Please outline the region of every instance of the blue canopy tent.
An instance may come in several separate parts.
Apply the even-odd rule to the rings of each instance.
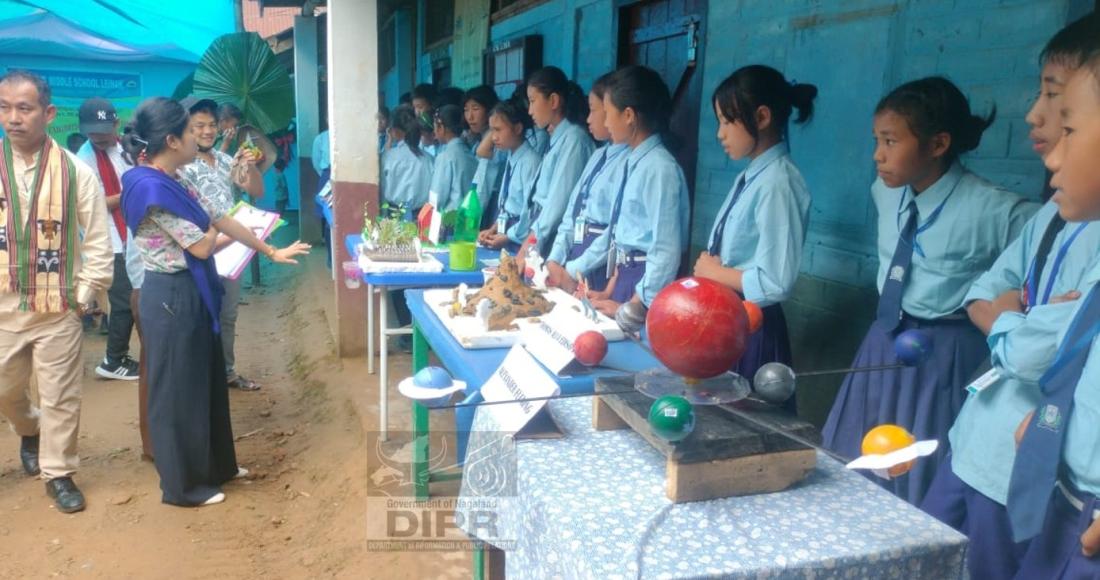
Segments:
[[[209,44],[220,35],[235,31],[234,5],[232,0],[56,0],[0,0],[0,60],[5,68],[24,68],[43,75],[50,83],[59,113],[49,132],[63,144],[67,135],[77,131],[76,110],[84,99],[94,96],[110,98],[123,118],[127,119],[142,99],[152,96],[170,96],[178,83],[192,72]]]

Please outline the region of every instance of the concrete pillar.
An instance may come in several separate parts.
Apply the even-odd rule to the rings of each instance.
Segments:
[[[318,60],[319,54],[317,17],[299,15],[294,18],[294,73],[296,112],[297,142],[300,166],[299,173],[299,239],[314,244],[321,240],[321,219],[316,215],[314,198],[318,190],[318,177],[312,165],[312,144],[320,129]]]
[[[350,258],[344,241],[347,235],[362,231],[364,204],[369,202],[372,212],[378,208],[379,156],[375,113],[378,109],[378,64],[376,50],[364,50],[364,40],[378,39],[377,0],[330,0],[328,4],[328,109],[334,197],[332,247],[337,267]],[[338,273],[335,288],[337,311],[337,349],[340,356],[356,356],[365,352],[365,315],[366,299],[365,286],[350,291],[342,282],[342,273]]]

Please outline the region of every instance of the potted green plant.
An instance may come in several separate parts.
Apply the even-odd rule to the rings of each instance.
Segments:
[[[420,250],[417,225],[404,219],[408,209],[403,205],[383,203],[376,218],[370,218],[369,203],[364,205],[363,254],[373,261],[404,262],[418,262]]]

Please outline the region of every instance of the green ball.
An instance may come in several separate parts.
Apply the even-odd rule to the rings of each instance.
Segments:
[[[695,424],[695,416],[692,405],[683,397],[671,395],[667,395],[659,398],[653,403],[649,411],[648,420],[651,429],[660,438],[674,442],[684,439],[693,431]]]

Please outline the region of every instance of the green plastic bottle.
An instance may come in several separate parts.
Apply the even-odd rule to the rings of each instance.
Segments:
[[[479,233],[482,214],[482,209],[477,191],[476,186],[472,186],[459,207],[455,228],[455,239],[459,241],[476,242]]]

